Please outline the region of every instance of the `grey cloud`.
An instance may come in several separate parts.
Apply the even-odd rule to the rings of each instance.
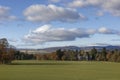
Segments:
[[[120,41],[120,39],[113,39],[110,41]]]
[[[108,46],[112,44],[102,43],[95,43],[90,45],[91,46]]]
[[[40,27],[38,27],[38,28],[34,30],[29,32],[28,34],[24,36],[23,41],[26,43],[39,44],[48,42],[52,42],[65,41],[73,41],[77,39],[75,38],[88,38],[92,35],[97,34],[103,34],[112,35],[110,34],[119,35],[119,31],[113,30],[114,29],[109,29],[104,27],[97,29],[91,29],[75,28],[68,29],[62,28],[54,28],[50,25],[44,25]]]
[[[8,39],[8,41],[13,42],[18,42],[18,40],[14,39]]]
[[[47,6],[45,5],[41,5],[37,4],[39,5],[32,5],[26,9],[24,11],[24,15],[28,21],[39,22],[50,22],[54,21],[67,22],[72,22],[80,20],[85,20],[86,18],[86,17],[77,12],[75,9],[65,8],[56,6],[51,4]]]
[[[76,39],[77,38],[82,38],[89,37],[89,36],[94,34],[95,31],[93,30],[89,30],[78,28],[67,29],[63,28],[52,28],[48,25],[43,25],[45,26],[40,27],[35,30],[31,32],[27,35],[24,36],[24,41],[33,43],[37,43],[35,44],[40,43],[50,42],[57,41],[72,41]]]
[[[61,1],[62,0],[47,0],[54,3],[57,3]]]
[[[106,12],[108,12],[115,16],[120,16],[120,0],[73,0],[73,2],[71,2],[67,5],[70,7],[89,7],[90,6],[97,7],[99,10],[102,9],[101,11],[101,13]],[[98,15],[100,13],[100,12],[99,11]],[[102,14],[102,15],[103,15],[104,14]],[[101,14],[100,14],[100,15],[101,15]]]
[[[16,16],[10,15],[9,12],[10,8],[8,7],[0,6],[0,22],[3,21],[12,21],[17,19]]]

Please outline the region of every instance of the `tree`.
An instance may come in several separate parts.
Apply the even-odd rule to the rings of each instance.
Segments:
[[[116,49],[114,52],[114,53],[111,58],[111,61],[115,62],[119,62],[119,60],[120,52]]]
[[[72,50],[70,50],[69,56],[71,61],[76,60],[76,55],[74,51]]]
[[[3,64],[7,64],[12,63],[10,62],[14,59],[13,55],[14,57],[14,53],[15,49],[11,46],[9,44],[6,38],[2,38],[4,39],[0,39],[0,63]]]
[[[119,55],[116,61],[119,62],[120,62],[120,57]]]
[[[90,55],[91,57],[90,56],[91,60],[95,60],[97,52],[97,48],[96,50],[95,47],[92,49],[91,50],[90,52],[92,53]]]
[[[109,51],[106,56],[107,61],[111,61],[111,58],[114,53],[114,51]]]
[[[56,53],[58,60],[62,60],[62,57],[64,54],[63,50],[62,52],[61,49],[58,49],[56,52]]]
[[[108,60],[106,59],[107,51],[105,47],[104,47],[101,52],[102,54],[102,60],[104,61]]]

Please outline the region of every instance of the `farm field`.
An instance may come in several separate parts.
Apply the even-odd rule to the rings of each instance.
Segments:
[[[21,61],[13,61],[11,65],[0,65],[0,80],[120,80],[120,63],[108,62],[93,62],[87,61],[89,62],[83,61],[41,61],[33,60],[27,61],[29,60],[23,61],[23,60]]]

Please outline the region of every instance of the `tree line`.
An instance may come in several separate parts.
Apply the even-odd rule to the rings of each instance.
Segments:
[[[84,50],[63,50],[59,49],[54,52],[45,54],[43,53],[42,55],[41,53],[35,54],[30,54],[25,52],[21,52],[14,47],[10,45],[9,44],[6,38],[2,38],[4,39],[0,39],[0,64],[9,64],[13,61],[11,60],[53,60],[68,61],[107,61],[116,62],[120,62],[120,50],[117,49],[113,50],[107,50],[106,48],[100,49],[102,50],[97,50],[97,49],[93,47],[94,48],[88,51]]]
[[[71,61],[107,61],[116,62],[120,62],[120,50],[116,49],[111,51],[110,50],[106,50],[106,48],[101,49],[103,50],[98,50],[93,47],[94,48],[89,51],[81,50],[77,51],[79,50],[62,50],[60,49],[55,52],[47,54],[37,54],[35,55],[37,60],[56,60]]]
[[[92,49],[88,51],[84,50],[63,50],[59,49],[54,52],[50,53],[46,53],[40,54],[42,53],[35,54],[31,54],[23,52],[17,51],[15,51],[14,56],[14,60],[53,60],[68,61],[105,61],[116,62],[120,62],[120,50],[117,49],[113,50],[108,50],[105,48],[100,49],[102,50],[97,50],[97,49],[93,47]]]

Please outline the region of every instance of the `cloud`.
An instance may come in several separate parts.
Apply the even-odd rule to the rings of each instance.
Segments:
[[[113,39],[110,41],[120,41],[120,39]]]
[[[101,4],[101,3],[105,1],[101,0],[73,0],[73,2],[71,2],[67,5],[70,7],[82,7],[93,6],[97,6]]]
[[[35,33],[43,33],[47,31],[51,28],[51,25],[46,25],[42,26],[33,31]]]
[[[97,34],[102,34],[113,35],[117,35],[119,36],[120,34],[119,33],[120,31],[114,30],[115,29],[111,29],[104,27],[102,27],[98,29],[92,29],[76,28],[72,28],[68,29],[64,28],[55,28],[51,25],[44,25],[42,26],[41,26],[36,29],[31,31],[26,35],[25,35],[23,39],[24,43],[28,44],[26,45],[31,45],[42,44],[48,42],[53,42],[68,41],[73,41],[77,39],[75,38],[88,38],[92,35]]]
[[[89,29],[91,30],[86,29],[76,28],[69,29],[61,28],[52,28],[52,26],[50,25],[44,25],[30,32],[29,34],[25,35],[23,40],[28,43],[36,43],[34,44],[43,43],[49,42],[64,41],[73,41],[77,38],[83,38],[90,37],[91,34],[92,36],[95,32],[95,30]]]
[[[115,16],[120,16],[120,0],[73,0],[73,2],[71,2],[67,5],[70,7],[76,7],[74,8],[79,7],[90,7],[91,6],[96,8],[96,7],[100,10],[101,8],[101,13],[104,12],[108,12]]]
[[[0,6],[0,21],[11,21],[16,20],[16,17],[12,15],[9,14],[9,12],[10,8],[8,7]]]
[[[75,9],[67,8],[60,7],[53,5],[49,4],[51,5],[45,6],[47,5],[43,5],[37,4],[39,5],[32,5],[25,9],[23,13],[26,18],[28,21],[37,22],[50,22],[54,21],[67,22],[72,22],[80,20],[85,20],[86,18],[86,17],[77,12]]]
[[[94,43],[89,45],[90,46],[108,46],[112,44],[102,43]]]
[[[57,3],[61,1],[62,0],[49,0],[50,2]]]
[[[105,27],[102,27],[98,29],[98,33],[105,34],[119,34],[119,31],[111,29],[109,29]]]
[[[18,40],[14,39],[9,39],[7,40],[14,43],[18,42]]]

